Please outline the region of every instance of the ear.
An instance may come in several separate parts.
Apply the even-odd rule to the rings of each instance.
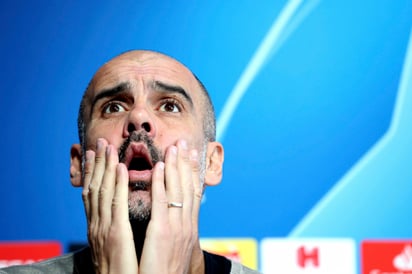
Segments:
[[[70,176],[71,184],[75,187],[81,187],[82,185],[82,152],[80,144],[73,144],[71,148],[70,155],[71,153],[70,170]]]
[[[209,186],[213,186],[219,184],[222,178],[222,174],[224,157],[224,152],[222,144],[218,142],[209,142],[207,147],[206,164],[205,185]]]

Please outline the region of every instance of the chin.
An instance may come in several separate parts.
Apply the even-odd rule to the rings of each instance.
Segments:
[[[129,194],[129,218],[133,220],[144,221],[150,219],[151,211],[151,193],[147,191],[131,191]]]

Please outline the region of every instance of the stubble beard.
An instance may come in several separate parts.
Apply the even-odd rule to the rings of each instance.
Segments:
[[[141,222],[146,222],[150,220],[152,207],[151,190],[151,182],[141,181],[129,182],[129,188],[131,186],[129,193],[128,203],[129,213],[129,219]],[[125,141],[119,149],[119,161],[124,163],[125,153],[132,142],[142,142],[147,146],[152,162],[152,167],[159,161],[164,161],[164,153],[154,145],[153,140],[149,137],[145,131],[140,131],[138,132],[133,132]],[[203,187],[203,182],[204,182],[206,167],[205,169],[206,157],[206,143],[205,141],[201,152],[199,153],[200,157],[199,161],[200,167],[200,177],[201,187]]]
[[[139,195],[139,194],[132,190],[132,191],[129,195],[128,203],[129,213],[129,219],[131,220],[135,220],[141,222],[147,221],[150,220],[151,214],[151,207],[152,209],[151,199],[145,199]]]

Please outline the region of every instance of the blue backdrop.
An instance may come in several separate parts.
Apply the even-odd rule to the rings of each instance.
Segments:
[[[200,232],[202,237],[283,237],[292,236],[349,237],[359,241],[366,238],[411,238],[412,186],[412,44],[411,40],[412,4],[411,0],[247,1],[21,1],[3,0],[0,5],[1,51],[1,104],[4,110],[0,116],[1,132],[1,182],[0,203],[1,213],[0,240],[57,239],[67,244],[86,240],[86,227],[79,189],[72,188],[69,181],[69,151],[71,144],[77,142],[76,119],[79,101],[88,82],[97,68],[114,55],[129,49],[151,49],[164,52],[182,61],[200,77],[210,92],[216,107],[218,122],[218,137],[225,147],[226,157],[223,183],[207,190],[201,212]]]

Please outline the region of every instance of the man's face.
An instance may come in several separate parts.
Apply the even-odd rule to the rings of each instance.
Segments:
[[[95,75],[90,85],[86,99],[87,104],[85,113],[87,149],[95,150],[97,138],[104,138],[118,149],[120,161],[125,163],[129,170],[129,205],[132,217],[139,218],[144,218],[150,213],[151,201],[150,187],[153,163],[163,159],[166,149],[171,145],[175,145],[178,139],[185,139],[188,143],[189,147],[197,149],[202,156],[204,148],[203,121],[203,95],[199,85],[190,71],[179,63],[165,56],[149,52],[130,52],[116,58],[103,66]]]

